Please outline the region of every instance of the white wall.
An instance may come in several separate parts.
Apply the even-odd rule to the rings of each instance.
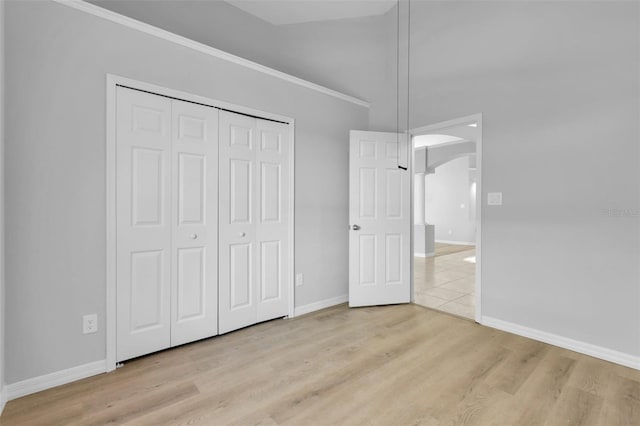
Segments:
[[[483,112],[483,200],[488,192],[503,191],[503,207],[483,206],[482,251],[482,315],[638,357],[640,353],[640,224],[637,213],[640,208],[640,23],[639,2],[412,2],[412,127]]]
[[[289,116],[296,119],[296,159],[295,241],[296,271],[305,273],[305,285],[296,288],[296,307],[347,293],[348,260],[348,129],[367,127],[367,109],[118,25],[56,3],[48,2],[12,2],[7,5],[6,87],[7,125],[6,159],[7,325],[6,381],[11,383],[105,358],[105,73],[111,73],[224,101]],[[81,335],[81,315],[93,312],[99,315],[99,333]]]
[[[434,173],[427,174],[425,178],[425,216],[426,222],[435,226],[435,241],[445,241],[463,243],[475,243],[475,217],[470,214],[471,206],[471,186],[469,168],[469,155],[448,162],[436,168]]]
[[[6,402],[4,385],[5,383],[5,277],[4,248],[5,244],[4,221],[4,211],[5,207],[4,202],[5,197],[4,190],[5,183],[4,166],[5,126],[4,127],[5,95],[4,87],[5,51],[4,47],[5,41],[5,0],[0,0],[0,415]]]

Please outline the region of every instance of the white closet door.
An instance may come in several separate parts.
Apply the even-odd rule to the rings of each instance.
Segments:
[[[255,244],[256,246],[255,202],[256,172],[255,174],[256,119],[246,116],[220,111],[220,143],[219,147],[220,161],[219,166],[220,176],[219,277],[219,332],[223,333],[257,323],[257,309],[255,289],[256,273]]]
[[[289,192],[289,125],[263,120],[257,120],[256,166],[258,167],[257,202],[256,254],[258,261],[257,292],[258,296],[257,307],[257,321],[259,322],[287,315],[290,283],[289,268],[289,241],[288,237],[290,205]]]
[[[170,345],[171,224],[170,168],[171,148],[171,101],[165,98],[123,88],[117,88],[117,188],[117,360],[121,361],[165,348]]]
[[[289,178],[288,159],[289,141],[287,125],[222,111],[220,115],[220,231],[219,332],[224,333],[262,321],[287,315],[289,280],[288,272]]]
[[[217,261],[218,246],[217,235],[218,209],[217,202],[218,170],[218,109],[176,100],[172,102],[172,207],[172,237],[171,347],[216,335],[218,330],[217,317],[217,282],[218,278]]]

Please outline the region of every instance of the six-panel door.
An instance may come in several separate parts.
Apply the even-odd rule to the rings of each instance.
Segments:
[[[350,189],[349,212],[350,221],[349,254],[349,306],[360,306],[405,303],[410,302],[410,192],[409,171],[398,168],[398,141],[405,135],[377,132],[352,131],[350,135]]]
[[[218,109],[181,101],[173,100],[172,105],[172,209],[172,244],[171,345],[175,346],[215,335],[218,327],[217,320],[217,281],[218,277],[217,264],[217,221],[218,210],[217,201],[218,173]]]
[[[287,315],[289,299],[289,160],[289,137],[287,125],[226,112],[219,113],[217,109],[125,88],[117,87],[117,188],[117,273],[116,297],[117,311],[117,360],[121,361],[159,350],[215,335],[219,332],[225,332],[258,322]]]
[[[172,234],[171,187],[171,100],[162,97],[123,88],[117,88],[117,101],[116,157],[117,165],[117,275],[117,361],[123,360],[170,347],[171,307],[171,264],[172,260],[171,241]]]
[[[262,321],[287,315],[289,279],[288,273],[289,249],[288,227],[289,219],[289,171],[288,167],[289,147],[288,125],[220,111],[220,206],[219,287],[219,332],[223,333]]]

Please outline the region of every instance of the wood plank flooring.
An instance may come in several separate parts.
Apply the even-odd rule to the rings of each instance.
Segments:
[[[640,372],[569,351],[478,325],[472,322],[414,305],[349,309],[342,305],[294,319],[273,321],[131,361],[114,372],[90,378],[9,402],[0,420],[1,425],[92,425],[115,424],[140,425],[439,425],[640,425]]]

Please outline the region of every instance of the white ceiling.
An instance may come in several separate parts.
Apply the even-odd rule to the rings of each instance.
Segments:
[[[382,15],[391,9],[398,2],[395,0],[225,0],[226,2],[274,25],[281,25],[330,20]]]

